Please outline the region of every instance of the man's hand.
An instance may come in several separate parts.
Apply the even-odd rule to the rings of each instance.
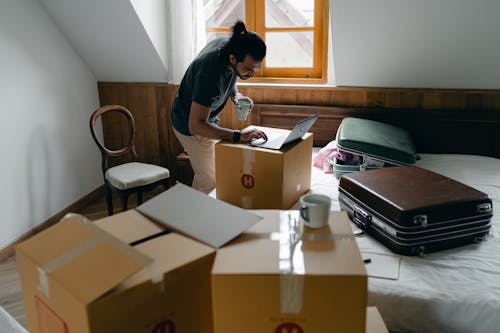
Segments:
[[[234,99],[233,100],[235,105],[237,105],[238,101],[242,100],[247,101],[250,103],[249,113],[250,112],[253,110],[254,104],[253,100],[249,97],[242,94],[238,92],[234,95]]]
[[[240,140],[240,142],[245,143],[247,143],[257,139],[263,139],[266,141],[267,141],[267,137],[265,133],[259,130],[254,129],[250,129],[252,130],[246,131],[241,133]]]

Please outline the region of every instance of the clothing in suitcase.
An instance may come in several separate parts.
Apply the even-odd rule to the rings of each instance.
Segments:
[[[399,165],[414,165],[416,161],[416,151],[410,134],[407,130],[381,122],[371,120],[355,118],[344,118],[339,126],[336,137],[336,144],[338,148],[338,152],[335,158],[331,161],[336,177],[339,178],[340,176],[351,172],[369,170],[383,167]]]
[[[348,174],[341,177],[339,183],[339,200],[341,209],[346,210],[357,226],[380,241],[395,253],[407,255],[422,255],[426,253],[451,248],[486,239],[490,229],[493,212],[492,200],[488,195],[469,186],[439,174],[413,166],[398,166]]]

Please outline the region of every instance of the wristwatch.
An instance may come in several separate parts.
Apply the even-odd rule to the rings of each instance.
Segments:
[[[235,130],[233,131],[232,142],[239,142],[241,137],[241,131],[239,130]]]

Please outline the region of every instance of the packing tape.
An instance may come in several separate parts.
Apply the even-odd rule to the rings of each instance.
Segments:
[[[50,297],[50,289],[47,275],[70,262],[79,256],[98,245],[100,243],[105,241],[110,243],[135,261],[149,268],[151,273],[151,279],[153,283],[157,283],[163,281],[163,276],[153,259],[133,249],[127,245],[98,227],[89,220],[80,214],[68,213],[63,217],[62,222],[66,219],[70,219],[80,224],[92,232],[94,236],[78,246],[66,252],[62,255],[50,261],[41,267],[36,267],[39,274],[39,290],[48,297]]]
[[[303,252],[299,249],[302,242],[301,238],[303,233],[300,227],[299,221],[296,217],[292,218],[291,214],[285,214],[282,212],[280,213],[279,252],[280,286],[281,308],[281,313],[290,314],[297,314],[302,310],[304,282],[305,268]]]
[[[250,149],[243,149],[243,174],[252,174],[253,170],[253,165],[255,161],[255,151]]]
[[[241,207],[245,209],[251,209],[253,205],[253,200],[251,196],[242,196],[241,201]]]
[[[279,241],[279,259],[280,281],[280,305],[281,313],[286,314],[296,314],[301,312],[303,303],[304,283],[305,269],[304,254],[301,249],[304,242],[317,241],[355,241],[354,234],[340,234],[309,232],[304,232],[302,223],[299,222],[298,213],[294,214],[289,211],[280,211],[279,232],[247,234],[243,235],[245,240],[256,239],[270,239],[275,241]]]

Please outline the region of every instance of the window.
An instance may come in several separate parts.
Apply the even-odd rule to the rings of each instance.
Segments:
[[[244,21],[248,29],[256,32],[265,40],[268,51],[262,67],[256,76],[270,81],[275,80],[281,81],[285,80],[302,81],[309,82],[314,81],[326,82],[327,52],[328,4],[328,0],[203,0],[203,9],[207,41],[220,36],[230,34],[232,25],[239,19]]]

